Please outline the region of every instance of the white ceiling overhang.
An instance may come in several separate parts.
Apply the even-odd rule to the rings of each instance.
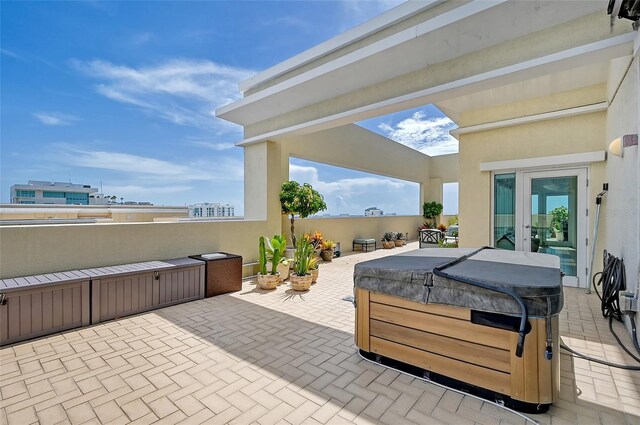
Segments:
[[[559,24],[603,9],[602,3],[595,1],[565,2],[499,1],[474,1],[462,5],[414,26],[269,87],[216,110],[217,117],[246,126],[373,85],[439,63]]]

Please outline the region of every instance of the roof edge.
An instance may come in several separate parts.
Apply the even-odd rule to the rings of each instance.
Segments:
[[[410,0],[392,9],[338,35],[301,53],[275,65],[243,81],[238,84],[240,91],[244,92],[270,80],[278,77],[294,69],[358,41],[374,33],[393,25],[398,22],[404,20],[444,2],[444,0]]]

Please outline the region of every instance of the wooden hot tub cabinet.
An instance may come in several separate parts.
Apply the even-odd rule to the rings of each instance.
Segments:
[[[402,298],[374,292],[355,287],[356,311],[355,343],[362,351],[376,354],[507,396],[516,401],[540,405],[550,404],[558,399],[560,380],[558,333],[558,316],[551,317],[553,357],[549,361],[545,355],[547,334],[545,318],[529,318],[531,330],[526,337],[522,358],[515,355],[518,333],[494,327],[472,323],[471,318],[472,312],[469,308],[419,303]]]

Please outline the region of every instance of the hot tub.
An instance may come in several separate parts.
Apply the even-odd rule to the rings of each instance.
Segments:
[[[558,256],[492,249],[432,248],[422,249],[360,263],[355,266],[354,278],[356,309],[356,344],[364,356],[383,362],[394,362],[434,380],[443,380],[469,391],[497,399],[519,410],[536,412],[545,411],[559,396],[558,315],[563,306],[562,277]]]

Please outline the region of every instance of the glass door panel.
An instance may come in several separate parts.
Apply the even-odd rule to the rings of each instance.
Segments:
[[[496,174],[494,177],[494,215],[493,220],[494,242],[494,246],[498,248],[510,250],[515,250],[516,243],[515,234],[515,186],[516,177],[514,172],[506,174]]]
[[[531,251],[556,255],[560,258],[561,270],[568,276],[577,276],[577,222],[576,218],[577,208],[577,176],[568,176],[564,177],[531,178]]]
[[[517,249],[555,255],[560,258],[560,267],[565,276],[563,281],[566,286],[585,286],[586,280],[586,170],[561,170],[542,172],[523,172],[523,206],[522,231],[520,239],[516,244]]]

